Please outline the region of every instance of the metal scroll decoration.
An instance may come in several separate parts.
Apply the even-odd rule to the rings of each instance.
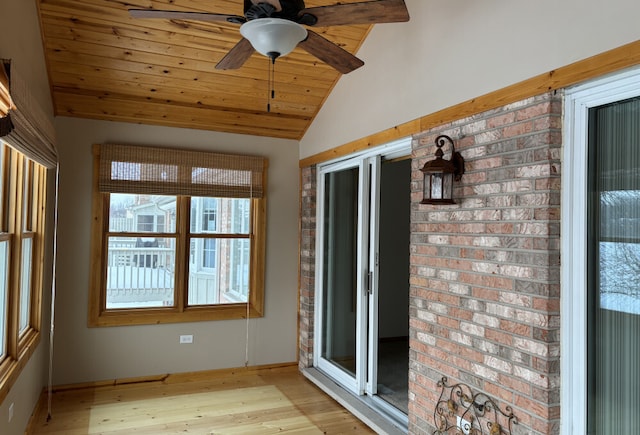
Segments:
[[[482,392],[474,393],[469,386],[459,383],[452,385],[447,385],[447,378],[443,376],[437,385],[442,389],[434,411],[434,422],[436,429],[432,435],[454,434],[475,435],[512,435],[512,425],[519,423],[510,406],[501,409],[492,398]]]

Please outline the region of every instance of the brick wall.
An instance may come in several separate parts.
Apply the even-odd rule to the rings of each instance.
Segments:
[[[410,319],[410,433],[420,434],[433,432],[433,412],[439,393],[437,383],[444,375],[452,382],[462,382],[497,399],[502,406],[511,405],[520,422],[515,433],[558,433],[559,411],[559,253],[561,118],[561,97],[551,94],[546,94],[428,131],[416,136],[413,140]],[[458,204],[446,206],[421,205],[423,175],[419,170],[426,160],[433,158],[435,136],[449,134],[466,161],[466,173],[453,192]]]
[[[299,309],[299,364],[301,368],[313,366],[313,340],[315,269],[315,242],[316,220],[316,189],[317,179],[315,167],[301,169],[301,205],[300,228],[300,286]]]
[[[409,432],[413,434],[432,434],[433,414],[439,391],[436,383],[445,375],[452,383],[461,382],[496,399],[501,406],[511,405],[521,424],[513,428],[516,434],[554,434],[559,430],[559,254],[561,119],[561,96],[549,93],[439,127],[415,136],[413,142],[412,181],[410,321]],[[313,345],[316,173],[315,168],[303,168],[301,194],[300,367],[313,366]],[[433,158],[435,136],[449,134],[466,160],[466,172],[454,193],[457,204],[444,206],[420,205],[422,190],[422,174],[419,170],[426,160]]]

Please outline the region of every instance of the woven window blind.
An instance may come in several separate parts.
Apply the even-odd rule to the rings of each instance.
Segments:
[[[263,198],[265,188],[263,184],[268,161],[262,156],[236,155],[153,147],[104,144],[99,147],[99,188],[100,192],[221,197],[240,198]]]
[[[13,106],[9,90],[9,81],[4,65],[0,70],[0,121],[8,115],[10,110]]]
[[[55,167],[57,163],[57,152],[55,144],[55,131],[50,119],[45,113],[30,92],[28,85],[9,60],[2,60],[0,78],[0,137],[8,144],[31,159],[49,168]]]

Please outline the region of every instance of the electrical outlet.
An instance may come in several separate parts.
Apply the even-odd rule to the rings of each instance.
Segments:
[[[180,335],[179,342],[181,344],[188,344],[193,343],[193,335]]]
[[[461,432],[462,433],[466,435],[470,434],[471,428],[471,423],[465,419],[464,419],[459,416],[457,416],[457,425]]]
[[[8,409],[8,422],[10,423],[12,420],[14,413],[14,403],[11,403]]]

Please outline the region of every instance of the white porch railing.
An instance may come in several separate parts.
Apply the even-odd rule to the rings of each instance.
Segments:
[[[114,308],[124,306],[156,306],[171,305],[173,301],[175,251],[170,248],[146,248],[110,247],[108,251],[107,278],[107,308]]]

